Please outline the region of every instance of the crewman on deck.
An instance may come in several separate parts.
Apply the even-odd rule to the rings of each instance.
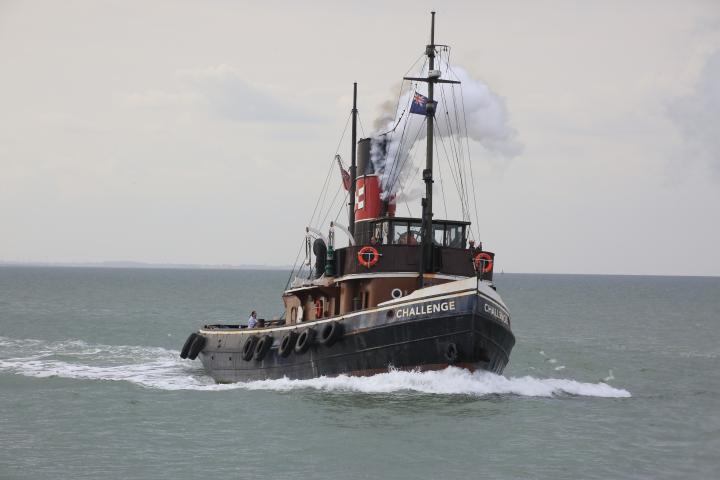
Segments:
[[[248,319],[248,328],[255,328],[257,324],[257,315],[256,311],[252,311],[250,316]]]

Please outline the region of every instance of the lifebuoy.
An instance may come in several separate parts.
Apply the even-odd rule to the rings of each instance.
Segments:
[[[485,252],[481,252],[474,256],[474,263],[476,271],[482,271],[482,273],[487,273],[492,271],[493,265],[493,259],[491,255]]]
[[[343,325],[339,323],[335,321],[325,324],[321,331],[319,339],[320,344],[327,346],[331,346],[339,339],[342,334]]]
[[[393,299],[397,299],[402,297],[403,296],[403,292],[402,290],[398,288],[394,288],[391,292],[391,295]]]
[[[357,256],[359,264],[368,268],[374,266],[379,260],[380,255],[377,249],[371,246],[364,246],[358,251]]]
[[[322,300],[319,299],[315,301],[315,317],[317,318],[321,318],[322,316],[323,310],[322,306],[323,308]]]

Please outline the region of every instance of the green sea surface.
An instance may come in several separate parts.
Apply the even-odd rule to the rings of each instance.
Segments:
[[[720,479],[720,278],[496,274],[497,287],[511,311],[517,342],[503,376],[452,369],[431,373],[395,372],[364,378],[322,378],[305,381],[277,380],[218,386],[204,374],[199,361],[180,360],[178,352],[188,334],[207,323],[243,323],[254,308],[266,319],[281,313],[280,294],[289,272],[271,271],[0,267],[0,479],[184,479],[207,478],[258,479],[656,479],[661,478]]]

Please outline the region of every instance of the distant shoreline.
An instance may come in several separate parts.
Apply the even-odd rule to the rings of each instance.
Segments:
[[[292,270],[290,265],[283,266],[265,265],[240,265],[186,264],[169,264],[157,263],[109,261],[110,262],[88,262],[84,263],[62,262],[10,262],[4,261],[0,263],[0,267],[47,267],[70,268],[107,268],[130,269],[179,269],[202,270]]]
[[[190,270],[252,270],[291,271],[292,265],[256,265],[250,264],[246,265],[202,264],[171,264],[136,262],[88,262],[84,263],[60,262],[16,262],[0,261],[0,268],[6,267],[49,268],[80,268],[145,269]],[[586,273],[510,272],[499,273],[495,271],[495,277],[501,278],[504,273],[511,275],[517,274],[524,275],[590,276],[650,277],[683,277],[706,278],[719,278],[720,274],[712,275],[677,274],[615,273]]]

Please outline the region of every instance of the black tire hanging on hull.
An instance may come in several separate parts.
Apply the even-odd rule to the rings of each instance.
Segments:
[[[458,346],[454,343],[449,343],[446,347],[444,354],[445,358],[451,365],[456,363],[460,358],[460,354]]]
[[[257,340],[257,336],[253,335],[247,338],[243,346],[242,352],[241,356],[243,360],[248,361],[252,359],[254,354],[255,344]]]
[[[273,337],[267,335],[263,335],[256,344],[254,350],[254,360],[259,361],[263,359],[269,350],[272,345],[273,341]]]
[[[343,328],[342,324],[335,321],[325,324],[320,333],[319,338],[319,343],[328,347],[332,346],[342,335]]]
[[[201,335],[196,335],[196,337],[192,343],[189,350],[188,355],[188,359],[195,360],[204,347],[206,343],[206,338]]]
[[[296,353],[301,354],[305,353],[309,349],[313,342],[315,338],[316,333],[313,328],[307,328],[300,333],[298,338],[294,349]]]
[[[190,350],[190,348],[197,335],[196,333],[192,333],[186,340],[181,350],[180,355],[181,359],[186,359]]]
[[[286,357],[290,355],[294,348],[297,337],[297,332],[291,331],[283,336],[281,340],[278,352],[281,357]]]

